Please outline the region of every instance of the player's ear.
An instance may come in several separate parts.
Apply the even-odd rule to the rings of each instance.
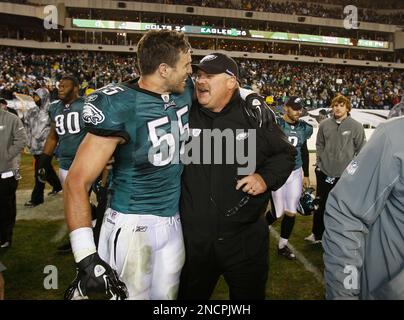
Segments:
[[[235,77],[229,77],[227,80],[227,85],[228,89],[233,90],[237,88],[238,88],[238,83]]]
[[[168,73],[169,67],[166,63],[161,63],[158,67],[158,71],[161,77],[166,78],[168,77]]]

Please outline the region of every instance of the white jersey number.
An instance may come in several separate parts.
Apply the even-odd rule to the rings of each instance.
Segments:
[[[56,131],[58,135],[63,135],[67,132],[66,131],[70,134],[75,134],[79,132],[80,132],[80,125],[79,118],[80,116],[78,112],[70,112],[65,116],[64,114],[58,115],[55,118]]]
[[[151,161],[154,166],[164,166],[168,164],[173,160],[175,152],[175,145],[176,147],[175,138],[173,133],[167,133],[162,129],[158,128],[160,127],[168,123],[169,123],[169,119],[167,116],[154,120],[148,123],[149,135],[154,150],[160,149],[158,153],[152,153],[152,158],[149,152],[149,161]],[[176,112],[178,120],[179,133],[180,137],[189,131],[189,123],[183,124],[182,116],[188,112],[188,106],[185,106]],[[180,149],[180,155],[184,152],[185,141],[182,141]],[[163,153],[167,153],[166,149],[168,145],[168,156],[163,160]]]
[[[105,89],[101,90],[101,92],[109,96],[112,95],[117,94],[115,93],[126,91],[123,88],[115,86],[107,86]]]
[[[295,147],[298,145],[298,137],[294,136],[289,136],[288,139],[291,144]]]

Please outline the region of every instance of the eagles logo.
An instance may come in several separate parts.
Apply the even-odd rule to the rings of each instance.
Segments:
[[[85,98],[86,102],[91,102],[95,101],[98,97],[99,96],[95,94],[91,94],[93,95],[90,95]]]
[[[213,60],[217,58],[217,56],[212,54],[206,56],[199,62],[201,63]]]
[[[94,125],[101,123],[105,120],[105,117],[101,110],[100,110],[92,104],[87,102],[84,106],[83,110],[83,114],[82,116],[85,123],[90,123]]]

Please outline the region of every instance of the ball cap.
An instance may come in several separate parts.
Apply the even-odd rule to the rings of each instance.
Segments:
[[[303,109],[303,101],[300,97],[294,96],[289,97],[285,105],[290,107],[294,110],[299,110]]]
[[[239,73],[237,63],[231,58],[224,54],[220,53],[213,53],[206,56],[200,60],[199,64],[193,64],[192,66],[195,73],[199,69],[209,74],[216,74],[225,73],[232,76],[236,77],[236,79],[239,79]]]

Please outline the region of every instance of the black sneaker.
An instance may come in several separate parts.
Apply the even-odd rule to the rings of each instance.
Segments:
[[[72,252],[72,250],[70,242],[68,242],[62,245],[57,248],[58,253],[68,253]]]
[[[24,205],[25,207],[32,208],[37,206],[43,203],[43,201],[39,203],[35,203],[30,200],[31,201],[27,201]]]
[[[282,256],[290,260],[295,260],[296,258],[295,254],[288,248],[288,246],[283,247],[285,248],[279,249],[278,247],[278,255]]]

